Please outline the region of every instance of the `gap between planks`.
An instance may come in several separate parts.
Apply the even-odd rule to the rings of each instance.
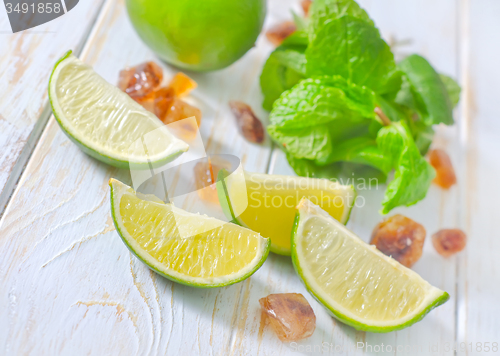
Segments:
[[[16,163],[13,174],[8,178],[8,189],[3,190],[9,194],[5,194],[5,204],[1,204],[3,196],[0,197],[0,227],[3,220],[3,216],[13,202],[11,199],[16,191],[18,183],[25,172],[25,169],[39,143],[39,141],[43,134],[47,132],[47,124],[49,120],[53,120],[51,108],[49,102],[47,102],[29,137],[28,143],[23,150],[20,158]],[[86,30],[80,42],[73,53],[78,57],[84,61],[88,55],[95,38],[102,29],[102,24],[112,7],[115,0],[104,0],[101,4],[99,9]],[[237,341],[241,314],[247,312],[244,307],[245,303],[243,294],[248,291],[248,284],[242,283],[240,287],[238,299],[232,316],[233,324],[231,335],[225,348],[227,350],[234,353],[235,342]],[[271,148],[267,157],[266,156],[265,172],[268,173],[272,167],[276,159],[276,145],[271,144]]]

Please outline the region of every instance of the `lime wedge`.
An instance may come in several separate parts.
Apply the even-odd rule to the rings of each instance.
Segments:
[[[302,198],[306,197],[319,205],[333,217],[343,223],[347,223],[355,198],[355,192],[353,186],[346,186],[324,179],[252,173],[245,172],[246,190],[241,188],[241,184],[231,184],[231,176],[225,177],[219,177],[220,184],[217,189],[223,189],[223,193],[219,193],[219,200],[226,213],[234,222],[258,232],[263,236],[271,239],[271,251],[278,254],[290,255],[291,251],[290,239],[294,220],[296,212],[295,208]],[[249,202],[246,209],[234,208],[243,201]],[[238,216],[233,211],[244,211]]]
[[[254,273],[264,263],[269,251],[269,240],[250,230],[231,223],[223,223],[216,219],[201,215],[189,213],[170,204],[166,204],[154,196],[147,196],[134,192],[132,188],[112,178],[109,183],[111,188],[111,212],[116,230],[132,253],[154,271],[167,278],[180,283],[196,287],[208,288],[225,286],[244,280]],[[179,234],[178,224],[182,224],[182,231],[189,231],[189,236]],[[207,226],[215,226],[207,231]]]
[[[421,320],[429,311],[449,300],[449,294],[431,285],[417,274],[379,251],[373,246],[368,245],[321,209],[305,199],[299,204],[292,237],[292,258],[294,266],[309,292],[339,320],[359,330],[374,332],[389,332],[407,327]]]
[[[156,167],[169,162],[188,149],[188,144],[174,137],[163,123],[154,115],[146,110],[118,88],[108,83],[90,67],[72,55],[70,50],[55,65],[49,81],[49,98],[54,115],[63,132],[87,154],[105,163],[122,168],[128,168],[130,163],[137,169],[149,169],[151,164]]]

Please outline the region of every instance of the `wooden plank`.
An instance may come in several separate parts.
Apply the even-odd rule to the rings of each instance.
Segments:
[[[173,283],[151,272],[128,251],[114,230],[110,215],[107,180],[112,176],[125,182],[130,181],[129,172],[110,168],[85,155],[70,142],[51,117],[0,223],[0,251],[5,258],[0,262],[1,282],[5,292],[0,297],[0,330],[9,330],[0,334],[0,345],[6,345],[7,354],[35,353],[40,354],[170,354],[227,354],[234,340],[232,332],[241,322],[238,307],[245,304],[245,283],[215,290],[199,290]],[[258,81],[260,67],[270,48],[261,41],[245,57],[229,68],[215,73],[191,75],[200,85],[190,100],[202,109],[204,117],[200,128],[208,153],[231,153],[240,156],[247,170],[265,172],[270,153],[270,142],[260,146],[248,143],[239,135],[227,104],[230,99],[243,100],[253,106],[258,115],[266,115],[260,107],[261,97]],[[117,81],[119,69],[155,58],[135,34],[126,15],[124,1],[108,0],[82,56],[83,60],[93,65],[97,72],[112,83]],[[167,78],[177,70],[164,66]]]
[[[498,256],[500,249],[500,242],[496,229],[498,218],[496,199],[500,194],[498,182],[500,178],[500,163],[498,159],[499,144],[498,135],[500,124],[497,113],[498,83],[500,76],[497,59],[500,54],[500,35],[498,19],[500,15],[500,3],[492,0],[474,1],[464,0],[460,2],[461,29],[461,76],[464,83],[463,101],[461,106],[462,116],[461,138],[463,145],[461,153],[465,162],[462,171],[463,183],[461,187],[461,204],[464,208],[460,221],[461,226],[468,235],[468,244],[464,253],[459,257],[458,286],[460,292],[458,302],[458,355],[474,355],[487,354],[486,346],[490,348],[489,353],[499,352],[500,306],[496,301],[500,293],[500,267]],[[497,349],[491,349],[495,341]]]
[[[457,227],[461,211],[457,208],[459,200],[459,190],[456,186],[447,193],[434,186],[430,190],[426,199],[413,207],[395,209],[390,215],[401,213],[424,225],[427,231],[427,238],[422,259],[412,268],[432,284],[450,293],[451,298],[449,302],[435,310],[420,323],[401,331],[384,334],[375,334],[358,332],[335,321],[325,312],[317,302],[309,298],[318,318],[318,330],[311,338],[299,343],[296,347],[311,348],[321,346],[317,354],[328,354],[331,350],[331,346],[339,348],[344,355],[371,354],[370,348],[390,345],[395,352],[398,347],[423,348],[421,354],[452,355],[453,351],[445,352],[441,348],[439,353],[433,352],[432,347],[438,344],[442,346],[447,342],[451,344],[455,341],[456,277],[456,259],[445,260],[436,253],[430,241],[430,235],[442,227]],[[360,5],[364,7],[375,22],[388,42],[401,44],[395,47],[396,57],[400,59],[409,54],[416,53],[424,55],[441,72],[457,77],[459,71],[457,55],[458,51],[457,14],[458,10],[456,1],[452,0],[437,2],[433,1],[361,0]],[[360,182],[355,182],[359,195],[364,200],[358,200],[359,207],[354,207],[348,227],[368,242],[373,228],[383,217],[378,213],[385,189],[385,185],[380,185],[378,189],[366,190]],[[297,284],[293,278],[294,272],[289,266],[289,262],[277,257],[278,263],[264,265],[270,270],[266,276],[272,276],[272,280],[256,280],[260,274],[250,280],[257,285],[251,288],[254,299],[269,292],[292,291],[305,293],[303,287]],[[459,170],[461,164],[458,137],[459,129],[457,125],[453,127],[439,127],[434,146],[446,149]],[[277,149],[273,152],[270,168],[270,173],[281,174],[293,174],[293,170],[289,167],[284,153]],[[280,347],[280,355],[294,350],[288,346],[281,346],[277,339],[267,335],[262,342],[262,351]],[[246,327],[247,334],[257,329],[258,319]],[[282,286],[271,281],[294,281]],[[365,347],[358,349],[362,342]],[[253,337],[248,337],[249,345]],[[257,305],[253,313],[257,312]]]
[[[2,55],[0,59],[0,90],[2,94],[0,98],[0,214],[8,200],[49,116],[47,93],[48,80],[53,66],[58,57],[71,48],[78,52],[83,44],[102,4],[103,0],[82,1],[73,9],[63,16],[43,25],[12,35],[6,12],[0,10],[0,51]]]

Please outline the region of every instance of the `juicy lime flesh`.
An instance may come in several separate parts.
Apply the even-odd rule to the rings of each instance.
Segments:
[[[260,252],[260,236],[239,226],[231,224],[226,224],[214,229],[186,238],[180,237],[176,227],[176,220],[172,211],[167,204],[152,203],[140,199],[132,194],[124,194],[120,200],[119,208],[124,227],[128,233],[145,252],[168,269],[193,278],[211,278],[223,277],[240,271],[252,262]],[[196,230],[196,224],[192,227]]]
[[[314,276],[317,284],[339,305],[346,310],[350,311],[357,318],[368,321],[373,320],[379,322],[395,320],[403,318],[414,313],[424,300],[427,288],[425,281],[413,278],[403,270],[396,268],[366,246],[332,228],[331,223],[320,217],[311,217],[304,223],[300,245],[304,259],[307,260],[307,269],[310,275]]]
[[[232,1],[222,0],[127,0],[126,3],[129,16],[135,29],[143,41],[164,60],[181,68],[203,71],[219,69],[227,66],[241,57],[254,45],[262,27],[266,11],[266,0],[236,0]]]
[[[136,159],[142,161],[145,154],[143,144],[138,144],[142,138],[146,138],[147,153],[153,161],[156,155],[185,150],[185,144],[181,143],[170,135],[161,121],[145,110],[117,88],[108,83],[90,67],[72,55],[58,65],[62,67],[57,72],[55,87],[59,112],[54,112],[69,134],[99,153],[133,161]]]
[[[306,189],[296,189],[288,188],[280,184],[276,184],[273,190],[273,185],[268,182],[265,185],[261,182],[251,179],[246,179],[246,183],[248,202],[248,206],[244,212],[239,216],[239,220],[246,226],[255,231],[257,231],[263,236],[271,239],[271,250],[285,252],[289,253],[291,246],[291,233],[296,212],[295,208],[304,197],[316,203],[335,219],[341,221],[345,214],[345,202],[343,190]],[[230,195],[235,198],[238,192],[231,192]]]

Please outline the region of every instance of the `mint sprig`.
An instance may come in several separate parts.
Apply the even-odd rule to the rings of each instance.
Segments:
[[[429,148],[434,134],[433,125],[441,123],[453,125],[452,109],[459,101],[460,87],[452,78],[438,73],[427,60],[418,55],[410,56],[399,63],[394,62],[394,55],[365,11],[354,0],[315,0],[311,6],[309,19],[301,30],[292,35],[269,56],[261,76],[261,86],[264,96],[264,108],[271,110],[268,133],[286,152],[288,161],[298,175],[328,178],[352,177],[375,178],[383,183],[390,172],[394,170],[394,178],[388,185],[382,205],[382,212],[387,213],[396,207],[412,205],[424,198],[435,173],[423,156]],[[375,115],[375,107],[381,115]]]

